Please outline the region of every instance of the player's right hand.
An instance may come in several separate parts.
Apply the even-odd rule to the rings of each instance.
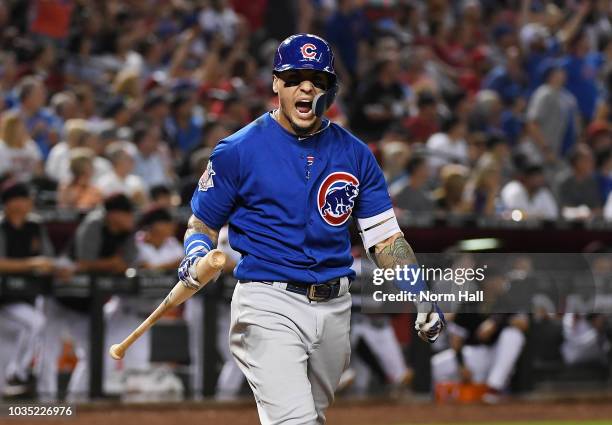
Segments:
[[[196,265],[200,259],[204,257],[208,253],[204,250],[200,250],[196,251],[189,255],[184,257],[180,264],[178,268],[178,278],[183,284],[189,288],[194,289],[199,289],[200,285],[197,279]]]

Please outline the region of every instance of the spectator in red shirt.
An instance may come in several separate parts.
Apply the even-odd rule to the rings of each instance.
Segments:
[[[30,28],[30,32],[58,40],[63,40],[68,36],[72,13],[76,2],[72,0],[35,0],[31,2],[32,12],[32,18]]]
[[[404,121],[404,126],[410,134],[411,140],[414,143],[425,143],[430,136],[439,131],[439,120],[437,112],[437,101],[432,92],[424,91],[419,94],[417,100],[418,112],[415,116],[408,118]]]

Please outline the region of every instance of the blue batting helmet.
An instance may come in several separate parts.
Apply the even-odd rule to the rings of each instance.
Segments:
[[[290,36],[280,43],[275,55],[273,72],[281,72],[289,70],[312,70],[324,72],[329,76],[331,84],[330,88],[326,92],[315,97],[313,104],[313,110],[317,116],[322,116],[325,111],[330,107],[334,100],[338,90],[337,78],[334,67],[334,55],[328,43],[323,39],[315,35],[302,33]]]

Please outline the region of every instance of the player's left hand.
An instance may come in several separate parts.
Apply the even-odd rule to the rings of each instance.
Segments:
[[[434,343],[439,336],[442,330],[446,325],[444,314],[436,303],[431,303],[431,307],[427,311],[418,313],[415,323],[415,329],[418,333],[418,336],[423,340],[430,343]]]

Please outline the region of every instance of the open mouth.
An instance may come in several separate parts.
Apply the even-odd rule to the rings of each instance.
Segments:
[[[312,112],[312,101],[300,100],[295,103],[295,107],[299,115],[305,116],[310,116]]]

